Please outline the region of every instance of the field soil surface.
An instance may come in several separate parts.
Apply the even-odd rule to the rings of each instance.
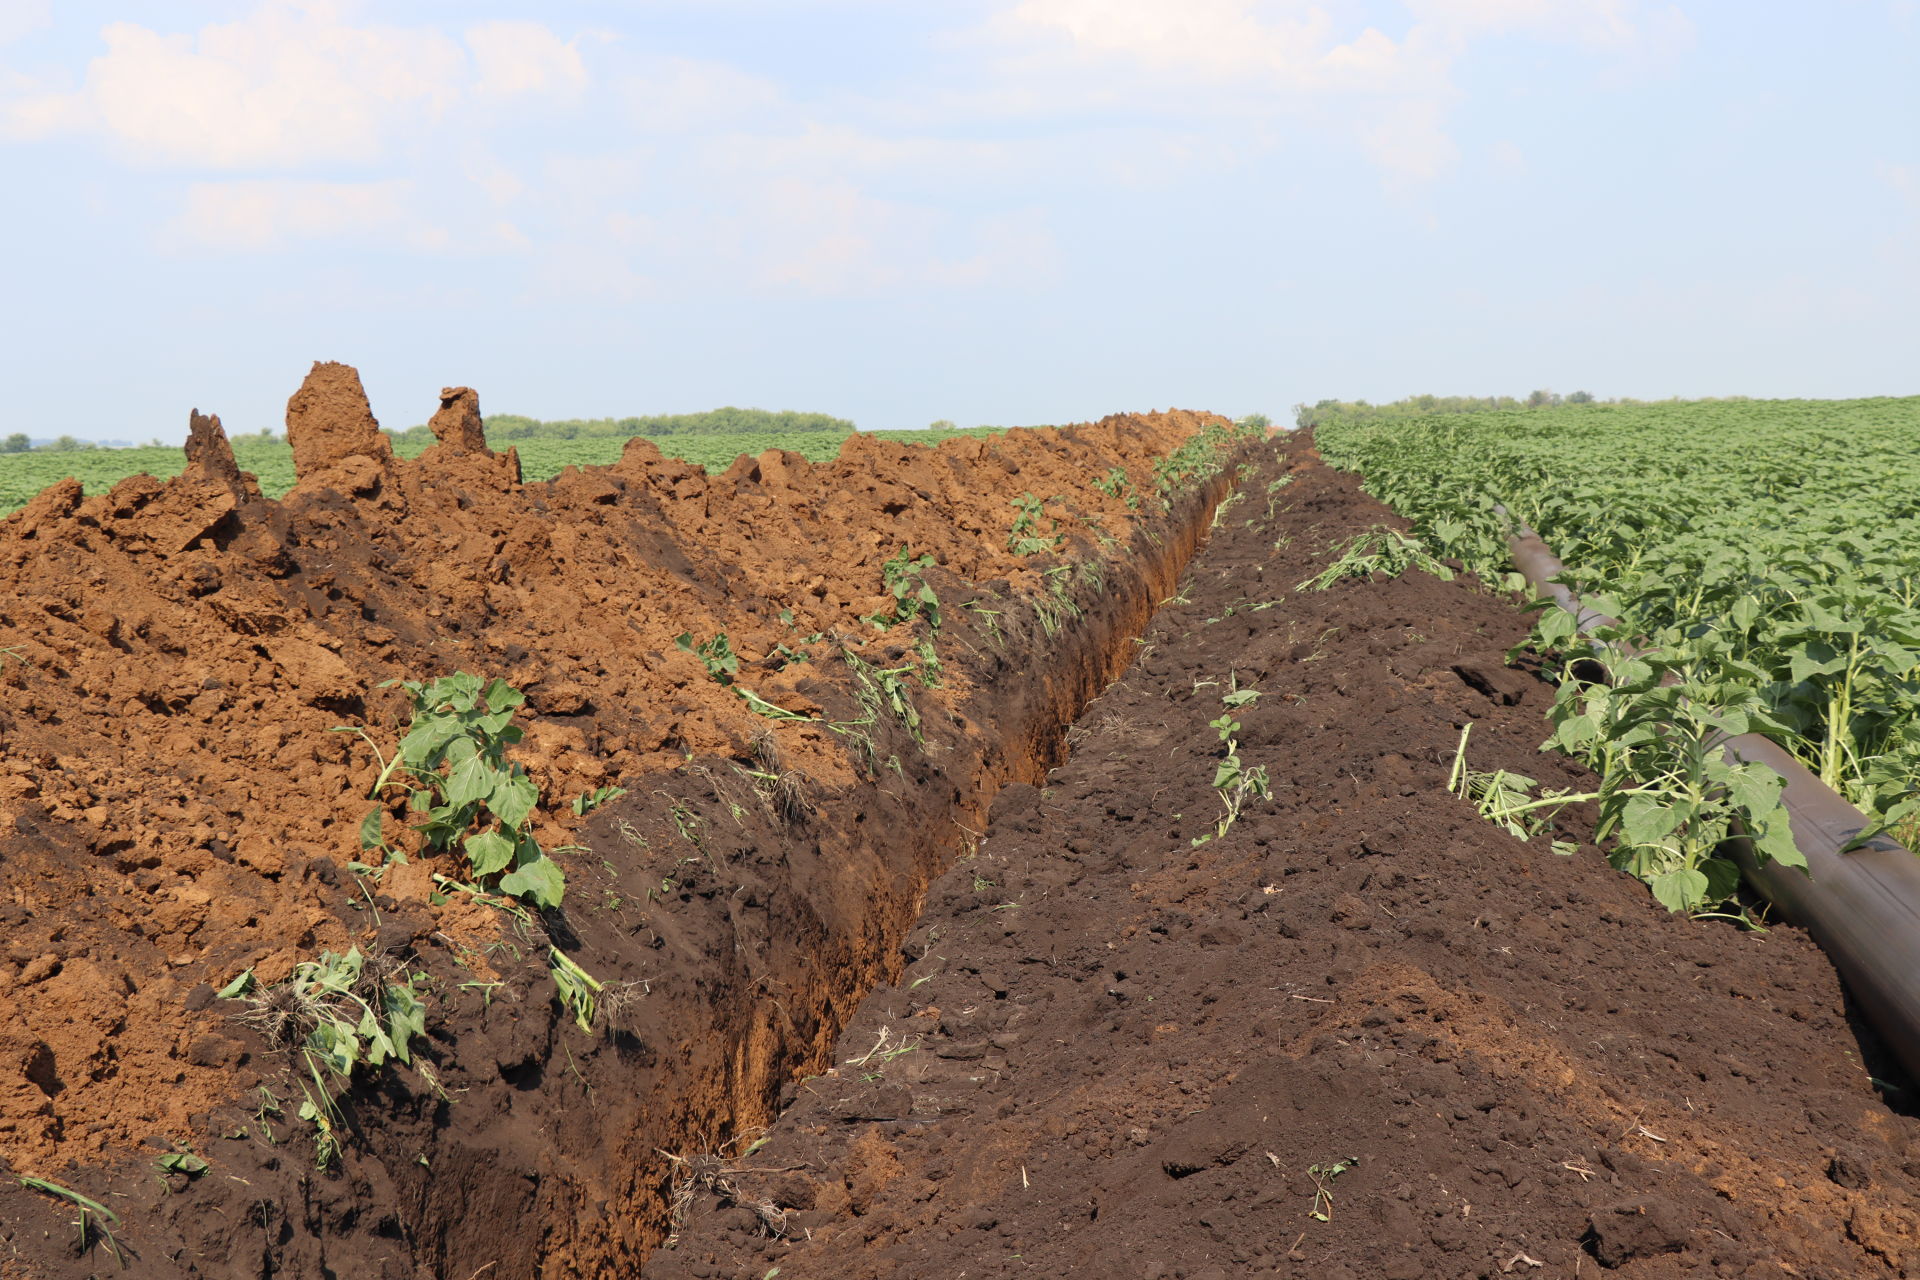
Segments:
[[[1847,1280],[1920,1273],[1920,1126],[1869,1078],[1888,1075],[1820,951],[1791,926],[1760,933],[1672,916],[1585,842],[1569,857],[1506,835],[1445,789],[1461,726],[1473,723],[1469,763],[1582,789],[1593,780],[1570,761],[1537,753],[1552,686],[1502,660],[1528,629],[1522,612],[1472,584],[1412,573],[1297,593],[1347,537],[1394,518],[1296,436],[1249,482],[1146,635],[1137,659],[1073,727],[1071,759],[1043,782],[1002,790],[973,854],[937,880],[907,941],[905,973],[862,1003],[825,1071],[786,1090],[784,1115],[755,1142],[677,1154],[680,1234],[644,1271],[663,1280],[1070,1276],[1205,1280],[1269,1274],[1326,1280],[1714,1276]],[[1233,716],[1241,763],[1268,769],[1273,791],[1216,834],[1222,713]],[[1591,831],[1591,814],[1570,814],[1562,836]]]
[[[962,851],[1002,785],[1042,781],[1080,707],[1121,670],[1227,488],[1221,451],[1157,503],[1155,465],[1226,420],[1175,412],[921,448],[853,437],[830,464],[772,450],[712,477],[636,439],[618,464],[522,484],[515,455],[487,451],[474,392],[448,388],[432,424],[440,443],[417,461],[394,457],[352,369],[319,364],[288,406],[298,485],[273,502],[238,468],[215,419],[196,417],[186,473],[166,483],[139,475],[94,498],[64,482],[0,524],[0,1175],[0,1270],[8,1279],[127,1273],[161,1277],[600,1277],[633,1273],[670,1228],[678,1153],[722,1148],[771,1119],[783,1083],[827,1068],[834,1036],[863,993],[901,970],[900,947],[930,880]],[[406,724],[407,698],[389,683],[462,671],[506,678],[529,695],[516,757],[542,792],[532,828],[568,875],[561,909],[515,915],[471,891],[457,851],[387,862],[360,840],[369,789]],[[357,1070],[333,1120],[336,1156],[298,1109],[313,1087],[298,1052],[262,1039],[216,991],[247,968],[266,989],[322,953],[352,947],[429,994],[425,1037],[411,1065]],[[942,620],[897,621],[885,567],[905,546],[938,562],[915,579],[937,593]],[[548,971],[560,951],[605,984],[588,1026],[567,1015]],[[691,648],[725,633],[739,667],[723,682]],[[1029,495],[1033,555],[1009,549],[1020,496]],[[17,1177],[41,1179],[111,1209],[113,1219]],[[410,815],[389,796],[384,831],[404,831]]]

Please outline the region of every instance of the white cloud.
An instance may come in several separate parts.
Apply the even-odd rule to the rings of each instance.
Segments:
[[[1059,102],[1081,92],[1111,108],[1153,100],[1155,108],[1197,112],[1207,109],[1243,128],[1250,116],[1319,112],[1336,102],[1350,134],[1395,185],[1432,180],[1458,163],[1458,149],[1447,133],[1446,116],[1460,95],[1451,70],[1475,41],[1499,35],[1521,35],[1607,49],[1663,52],[1685,42],[1692,30],[1677,7],[1648,0],[1401,0],[1411,19],[1399,38],[1377,27],[1339,21],[1326,7],[1292,0],[1016,0],[1002,8],[984,29],[1009,50],[1001,71],[1036,99],[1051,92]],[[1113,65],[1123,64],[1131,76],[1115,80]]]
[[[416,196],[413,182],[401,179],[370,182],[331,182],[292,180],[253,180],[193,183],[187,190],[184,209],[168,227],[166,239],[176,246],[255,252],[278,249],[295,240],[397,237],[423,249],[444,241],[445,232],[419,223],[412,210]]]
[[[900,185],[901,173],[837,172],[832,162],[810,163],[804,154],[775,164],[776,146],[755,144],[720,156],[707,144],[555,158],[531,184],[526,201],[543,209],[548,221],[536,247],[528,287],[538,298],[571,297],[624,301],[686,295],[873,297],[895,290],[1021,289],[1049,281],[1058,275],[1058,251],[1043,215],[1031,209],[953,210],[937,197],[909,198],[880,193],[883,186]],[[662,190],[684,193],[678,200],[661,200]]]
[[[277,251],[298,243],[336,241],[397,245],[427,253],[516,251],[527,247],[527,238],[514,223],[499,219],[437,217],[426,208],[430,194],[412,179],[346,182],[287,179],[249,179],[189,184],[181,212],[162,230],[162,244],[175,249],[254,253]]]
[[[566,99],[576,98],[587,87],[590,77],[575,44],[562,41],[543,24],[527,21],[490,21],[468,29],[466,39],[474,58],[478,75],[474,91],[483,97],[517,98],[527,95],[550,95]]]
[[[1459,158],[1459,150],[1444,128],[1442,103],[1428,98],[1383,104],[1357,125],[1357,134],[1362,146],[1394,184],[1431,181],[1453,167]]]
[[[1903,202],[1916,212],[1920,212],[1920,166],[1890,163],[1883,163],[1879,168],[1880,176],[1901,198]]]
[[[543,253],[532,275],[528,295],[540,300],[589,301],[631,303],[660,296],[658,283],[638,267],[628,255],[607,252],[606,246],[563,243],[554,245]]]
[[[1510,31],[1531,29],[1598,43],[1613,43],[1631,39],[1636,32],[1633,18],[1634,0],[1402,0],[1417,22],[1463,31]]]
[[[499,205],[511,203],[526,193],[526,187],[519,175],[490,154],[483,151],[476,151],[469,154],[462,166],[462,177],[485,195],[490,202]]]
[[[875,198],[846,182],[781,179],[769,184],[762,200],[728,220],[729,238],[742,249],[746,270],[763,285],[813,296],[867,295],[907,287],[967,288],[1037,282],[1057,273],[1055,242],[1038,215],[1007,215],[962,221],[926,207]]]
[[[1531,168],[1524,150],[1511,139],[1501,139],[1492,143],[1487,152],[1488,167],[1496,174],[1504,178],[1515,179],[1524,178]]]
[[[648,60],[622,82],[620,90],[630,123],[643,133],[684,135],[738,127],[774,116],[788,105],[776,83],[725,64],[689,58],[665,57]]]
[[[1365,27],[1348,40],[1337,39],[1333,19],[1321,8],[1257,0],[1088,0],[1020,0],[992,23],[997,32],[1015,41],[1046,41],[1085,62],[1119,58],[1147,71],[1186,80],[1257,80],[1275,92],[1381,83],[1405,70],[1398,46],[1376,29]]]
[[[52,13],[51,0],[0,0],[0,46],[4,46],[50,24]]]
[[[938,179],[948,183],[1008,177],[1021,162],[1015,156],[1022,148],[1006,141],[939,137],[918,134],[884,135],[841,123],[800,118],[778,129],[731,133],[716,139],[703,153],[708,168],[739,174],[876,175],[917,180]]]
[[[588,77],[577,51],[536,22],[485,22],[467,32],[467,47],[437,29],[351,23],[345,5],[327,0],[267,0],[239,21],[206,25],[191,34],[167,34],[130,22],[113,23],[101,32],[107,49],[90,63],[77,93],[26,95],[6,105],[4,130],[16,137],[42,137],[71,132],[97,132],[140,163],[227,169],[293,169],[317,163],[377,161],[395,135],[420,136],[460,103],[537,94],[576,96]]]
[[[1253,0],[1186,0],[1174,5],[1161,0],[1021,0],[1005,15],[1005,25],[1053,32],[1065,37],[1075,49],[1092,56],[1119,55],[1152,67],[1195,74],[1238,76],[1283,69],[1311,61],[1331,24],[1325,14],[1315,9],[1299,20],[1263,21]]]

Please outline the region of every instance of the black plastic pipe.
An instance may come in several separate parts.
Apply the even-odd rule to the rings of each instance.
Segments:
[[[1912,1078],[1920,1082],[1920,856],[1882,835],[1848,849],[1870,820],[1783,748],[1759,734],[1728,738],[1724,745],[1735,760],[1769,766],[1786,781],[1781,798],[1788,812],[1792,837],[1807,863],[1805,870],[1760,862],[1747,839],[1734,842],[1747,882],[1774,904],[1785,918],[1805,928],[1830,957],[1858,1005]],[[1573,591],[1555,580],[1565,567],[1534,530],[1515,520],[1509,542],[1515,566],[1539,592],[1573,615],[1583,633],[1616,621],[1583,605]]]

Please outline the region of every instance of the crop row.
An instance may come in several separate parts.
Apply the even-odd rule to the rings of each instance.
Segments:
[[[1766,732],[1864,810],[1910,827],[1920,750],[1920,398],[1835,402],[1765,401],[1609,406],[1322,424],[1316,440],[1326,460],[1364,475],[1368,489],[1412,520],[1421,539],[1495,583],[1507,576],[1510,515],[1535,527],[1569,567],[1566,580],[1596,608],[1622,621],[1599,637],[1611,660],[1606,682],[1562,679],[1551,744],[1583,754],[1603,777],[1603,828],[1622,836],[1614,861],[1648,880],[1669,906],[1708,910],[1729,898],[1736,878],[1716,849],[1732,823],[1741,822],[1788,861],[1775,781],[1732,767],[1715,745],[1726,733]],[[1547,649],[1577,647],[1568,615],[1547,611],[1535,638]]]
[[[104,492],[127,476],[143,473],[167,480],[184,469],[185,457],[179,448],[151,446],[77,451],[0,454],[0,515],[16,510],[49,485],[73,476],[89,494]],[[848,433],[844,431],[752,431],[722,434],[665,436],[654,440],[665,453],[715,472],[726,468],[742,453],[757,454],[771,448],[789,449],[817,462],[836,457]],[[572,440],[532,439],[496,443],[497,448],[515,447],[520,455],[523,477],[530,482],[552,479],[568,466],[606,465],[618,460],[627,441],[623,438],[599,437]],[[254,473],[266,497],[279,498],[294,485],[292,450],[283,440],[240,435],[232,443],[240,469]],[[875,438],[930,446],[957,435],[993,434],[989,427],[865,432]],[[432,443],[429,439],[397,436],[394,447],[400,456],[415,457]]]

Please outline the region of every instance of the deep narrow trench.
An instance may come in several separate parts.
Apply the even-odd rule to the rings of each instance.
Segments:
[[[674,1194],[711,1162],[751,1144],[795,1097],[796,1082],[830,1068],[840,1030],[872,989],[898,979],[909,958],[902,945],[923,909],[927,886],[955,862],[974,854],[994,800],[1007,786],[1039,786],[1068,756],[1067,733],[1084,708],[1134,660],[1141,634],[1207,540],[1212,512],[1233,488],[1232,465],[1139,536],[1130,558],[1108,566],[1105,580],[1085,591],[1081,617],[1051,634],[1038,624],[1007,636],[1002,649],[976,638],[974,652],[982,664],[974,696],[945,725],[925,725],[924,745],[895,729],[879,748],[904,762],[889,779],[821,800],[803,854],[784,854],[779,878],[768,883],[769,937],[743,939],[737,915],[698,938],[693,928],[672,936],[691,966],[722,970],[700,1012],[709,1021],[688,1044],[678,1069],[657,1072],[634,1134],[612,1148],[633,1159],[611,1179],[640,1229],[635,1250],[644,1257],[671,1235],[682,1208]],[[613,1261],[597,1248],[596,1231],[578,1229],[584,1204],[541,1214],[565,1223],[543,1241],[543,1274],[593,1275]],[[759,968],[733,967],[722,954],[741,955],[743,941],[760,944]],[[624,820],[616,807],[606,825]]]

